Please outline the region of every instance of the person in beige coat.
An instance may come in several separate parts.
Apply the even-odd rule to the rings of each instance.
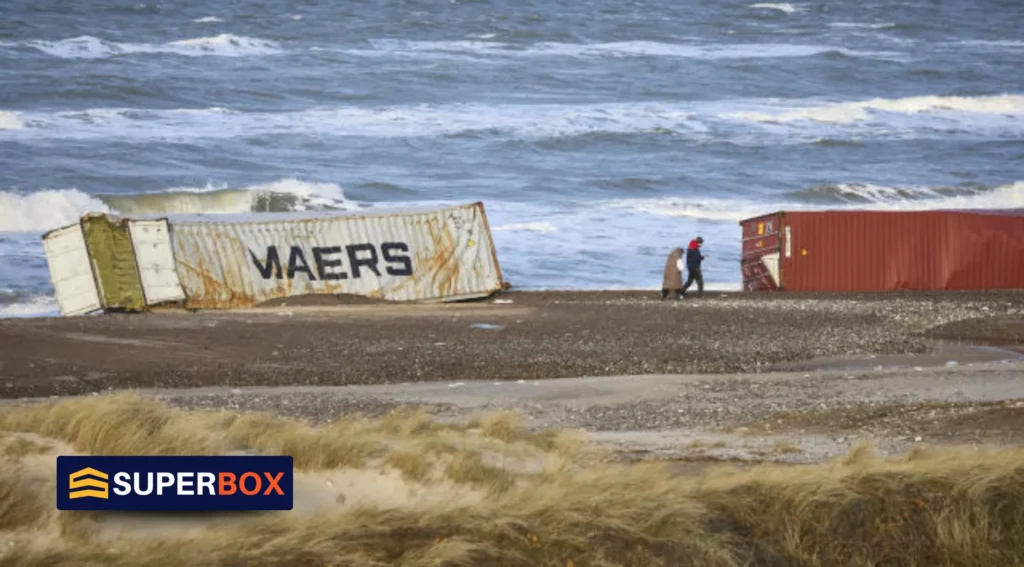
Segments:
[[[683,272],[684,264],[682,258],[684,251],[681,247],[676,247],[670,253],[666,261],[664,269],[662,290],[661,291],[661,299],[665,300],[670,292],[674,292],[677,300],[682,297],[683,279]]]

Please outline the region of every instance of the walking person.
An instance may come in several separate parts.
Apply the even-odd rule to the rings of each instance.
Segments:
[[[664,268],[663,283],[661,294],[661,299],[665,300],[670,292],[674,292],[677,300],[681,298],[683,289],[682,283],[683,263],[682,257],[684,252],[682,248],[676,247],[670,253],[668,257]]]
[[[703,238],[699,236],[690,241],[686,254],[686,266],[688,273],[688,278],[682,288],[681,296],[685,297],[686,291],[695,280],[698,288],[698,297],[703,297],[704,284],[701,267],[701,263],[707,257],[701,253],[701,247],[703,243]]]

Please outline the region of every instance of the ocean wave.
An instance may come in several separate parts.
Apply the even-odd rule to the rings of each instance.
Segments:
[[[572,104],[428,104],[385,107],[358,107],[318,108],[288,112],[246,112],[223,108],[153,110],[117,108],[101,108],[71,111],[21,113],[18,123],[22,130],[0,130],[0,139],[31,140],[156,139],[166,141],[217,139],[242,135],[253,137],[290,134],[384,138],[465,136],[540,140],[595,135],[673,135],[695,141],[726,141],[743,145],[819,143],[822,139],[839,140],[909,139],[935,137],[1002,138],[1023,133],[1024,123],[1014,117],[1024,113],[1024,94],[974,97],[931,96],[811,105],[802,101],[749,100]],[[834,125],[846,126],[841,134]]]
[[[158,192],[125,194],[101,194],[91,195],[76,189],[44,190],[25,194],[0,190],[0,232],[42,232],[77,222],[80,217],[89,212],[103,212],[128,215],[181,214],[222,214],[267,213],[303,211],[352,210],[360,205],[346,198],[341,188],[333,183],[312,182],[289,178],[269,183],[237,188],[207,186],[203,188],[173,188]]]
[[[75,189],[48,189],[25,194],[8,191],[0,191],[0,232],[27,232],[48,230],[76,222],[83,213],[91,211],[109,212],[109,208],[101,201],[95,197]]]
[[[906,201],[937,200],[975,196],[999,189],[985,186],[952,186],[948,187],[912,186],[892,187],[861,183],[841,183],[820,185],[791,193],[790,196],[802,201],[833,203],[888,203]]]
[[[59,315],[59,307],[55,297],[51,295],[34,295],[27,298],[22,298],[15,302],[8,303],[0,302],[0,318],[46,317],[55,317]]]
[[[0,111],[0,131],[7,130],[22,130],[25,126],[18,113],[7,111]]]
[[[922,96],[893,99],[878,98],[866,101],[834,103],[817,106],[789,109],[774,113],[754,112],[736,113],[737,117],[751,121],[780,123],[806,121],[843,124],[867,120],[877,111],[907,114],[918,114],[944,112],[957,112],[981,114],[1013,115],[1024,114],[1024,95],[1002,94],[1000,95],[967,97],[949,96]]]
[[[963,40],[955,42],[949,42],[957,45],[972,45],[976,46],[1020,48],[1024,48],[1024,40],[1003,39],[999,40]]]
[[[661,217],[678,217],[705,221],[734,222],[779,210],[820,210],[823,206],[834,209],[897,210],[984,209],[1005,209],[1024,208],[1024,180],[997,186],[980,186],[956,188],[944,187],[890,187],[857,183],[825,185],[791,193],[783,200],[772,202],[749,199],[698,199],[679,197],[652,199],[622,199],[605,202],[603,207],[628,210]]]
[[[848,22],[835,22],[827,24],[831,27],[840,28],[865,29],[889,29],[896,28],[897,24],[893,22],[867,23]]]
[[[834,54],[851,57],[876,58],[899,58],[901,53],[878,51],[860,51],[837,46],[776,43],[724,44],[685,44],[638,40],[601,43],[579,43],[545,42],[524,45],[489,41],[454,40],[448,41],[422,41],[387,39],[370,40],[371,49],[342,49],[341,52],[353,55],[377,57],[467,57],[570,57],[575,58],[598,57],[657,57],[702,59],[706,60],[805,57]]]
[[[216,36],[187,39],[160,44],[142,43],[123,43],[107,41],[93,36],[84,36],[58,41],[29,41],[24,44],[51,56],[65,59],[88,59],[105,58],[133,54],[174,54],[186,56],[205,56],[209,55],[231,57],[277,54],[281,52],[279,45],[273,41],[230,34],[221,34]]]
[[[222,108],[159,110],[105,108],[49,113],[27,113],[22,117],[27,127],[22,138],[63,139],[127,138],[190,139],[233,137],[241,132],[249,136],[290,133],[382,137],[452,136],[472,132],[489,132],[528,138],[542,138],[581,135],[596,132],[619,133],[678,131],[686,129],[691,115],[677,104],[612,103],[589,105],[541,104],[518,104],[484,105],[480,104],[416,105],[382,108],[348,107],[275,113],[245,113]]]
[[[793,13],[799,10],[790,3],[757,3],[749,6],[750,8],[757,9],[764,9],[780,11],[788,14]]]
[[[212,16],[205,17],[199,18],[193,20],[194,23],[219,23],[225,21],[220,18]]]
[[[618,199],[607,201],[601,204],[602,208],[617,210],[626,210],[656,217],[676,217],[707,221],[732,222],[766,213],[764,204],[749,200],[741,200],[676,197],[652,199]]]

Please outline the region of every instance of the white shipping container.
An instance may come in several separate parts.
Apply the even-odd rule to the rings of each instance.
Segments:
[[[504,286],[482,202],[478,203],[410,212],[344,213],[328,217],[249,222],[170,221],[176,272],[187,297],[186,308],[231,308],[251,306],[274,298],[313,294],[351,294],[394,301],[453,300],[488,296]]]
[[[80,315],[101,309],[100,297],[84,235],[80,224],[76,223],[47,233],[43,237],[43,243],[53,286],[61,315],[66,316]]]

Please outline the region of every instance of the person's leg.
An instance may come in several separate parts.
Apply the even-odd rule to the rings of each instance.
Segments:
[[[704,290],[704,283],[702,275],[702,269],[698,269],[696,275],[696,280],[698,288],[698,297],[702,297]]]
[[[693,271],[689,271],[688,277],[682,288],[680,296],[685,296],[686,292],[695,279],[695,275]]]

